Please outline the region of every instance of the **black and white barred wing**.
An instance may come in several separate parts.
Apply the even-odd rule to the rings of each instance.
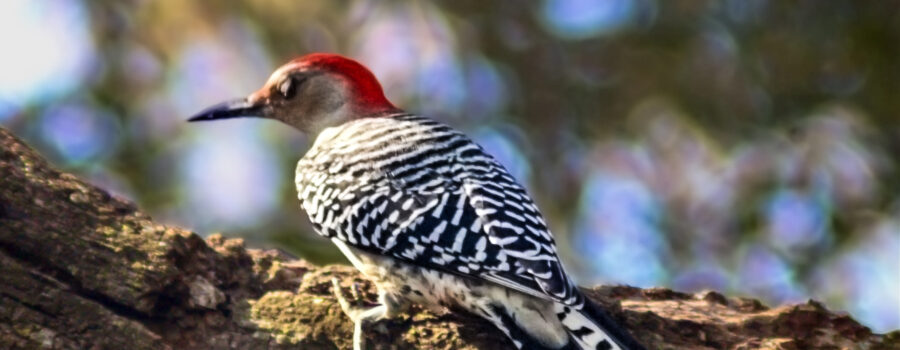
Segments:
[[[490,244],[500,248],[500,254],[512,262],[511,270],[489,271],[481,275],[481,277],[499,284],[531,294],[537,290],[544,297],[567,304],[579,303],[580,294],[574,291],[575,286],[567,276],[558,258],[554,241],[538,209],[526,192],[507,172],[503,167],[491,159],[492,173],[487,180],[477,177],[464,178],[462,186],[469,205],[483,224],[482,234],[486,235]],[[522,285],[528,285],[531,290],[523,290]],[[535,283],[538,288],[532,288]]]
[[[416,173],[412,178],[390,170],[375,170],[360,177],[334,170],[336,159],[329,168],[308,176],[311,183],[304,185],[308,192],[319,193],[304,200],[304,206],[320,234],[341,240],[357,248],[383,255],[390,255],[419,266],[487,280],[529,294],[569,304],[579,303],[580,295],[563,271],[556,254],[555,245],[538,210],[523,188],[516,183],[504,168],[469,140],[460,135],[463,141],[454,143],[457,149],[441,152],[445,159],[432,161],[418,169],[414,166],[403,167],[403,174]]]

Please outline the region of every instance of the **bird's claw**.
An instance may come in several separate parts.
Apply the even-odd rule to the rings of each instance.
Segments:
[[[365,339],[362,328],[364,324],[372,322],[381,318],[386,314],[386,305],[380,305],[366,309],[359,307],[354,307],[343,295],[339,279],[335,277],[331,279],[334,295],[343,311],[354,323],[354,327],[353,346],[354,350],[363,350],[365,347]],[[358,284],[354,283],[351,287],[351,292],[358,301],[361,301]]]
[[[372,309],[359,306],[362,304],[363,300],[359,287],[359,283],[355,282],[350,287],[352,298],[353,296],[353,302],[349,301],[344,295],[341,288],[340,281],[336,276],[331,279],[333,293],[345,314],[352,319],[355,323],[366,317],[365,313]]]
[[[354,300],[357,304],[361,304],[363,300],[361,293],[359,289],[359,283],[355,281],[354,282],[351,286],[351,295],[353,296]]]
[[[332,286],[332,290],[335,297],[344,313],[349,317],[356,323],[358,321],[361,310],[354,308],[352,304],[346,299],[343,293],[340,284],[340,280],[336,277],[331,278]]]

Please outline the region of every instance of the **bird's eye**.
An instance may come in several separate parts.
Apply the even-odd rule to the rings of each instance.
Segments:
[[[287,77],[281,81],[278,85],[278,90],[284,98],[288,99],[292,98],[295,94],[296,90],[297,82],[294,77]]]

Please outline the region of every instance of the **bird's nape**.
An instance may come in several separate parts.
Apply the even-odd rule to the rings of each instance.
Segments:
[[[200,112],[188,119],[189,122],[203,121],[207,121],[223,119],[247,117],[262,117],[263,107],[262,105],[252,103],[247,99],[239,99],[221,103],[208,108]]]

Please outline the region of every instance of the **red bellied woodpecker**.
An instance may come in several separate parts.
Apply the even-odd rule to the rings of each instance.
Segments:
[[[433,120],[402,111],[387,100],[378,81],[368,69],[356,61],[335,54],[311,54],[295,59],[276,70],[262,88],[244,99],[216,105],[192,117],[189,121],[204,121],[238,117],[258,117],[279,120],[316,138],[312,147],[299,162],[296,171],[296,185],[302,205],[317,232],[331,240],[364,275],[373,280],[378,289],[380,305],[367,309],[355,308],[346,301],[335,282],[335,293],[345,312],[355,321],[354,348],[363,348],[362,325],[395,315],[413,302],[436,310],[455,305],[487,319],[507,335],[518,349],[644,349],[599,307],[586,298],[567,275],[557,256],[554,240],[539,210],[523,187],[492,157],[462,133]]]

